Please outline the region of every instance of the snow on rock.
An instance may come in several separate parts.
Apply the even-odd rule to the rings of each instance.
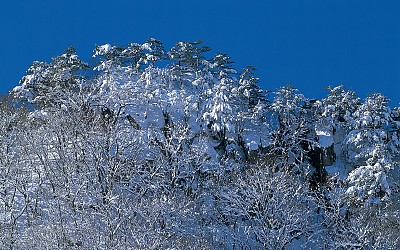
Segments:
[[[330,146],[334,143],[333,137],[333,133],[331,128],[330,127],[320,126],[317,125],[315,128],[316,135],[318,136],[318,142],[320,146],[326,148]]]
[[[348,166],[341,161],[342,160],[336,160],[334,164],[330,166],[326,166],[325,169],[329,175],[336,176],[341,180],[345,180],[348,176],[352,169],[350,166]]]
[[[244,137],[245,144],[249,151],[254,151],[259,149],[260,136],[259,138],[259,136],[255,134],[247,133]]]
[[[126,108],[125,113],[128,114],[135,119],[138,124],[143,128],[147,128],[152,127],[160,129],[164,126],[164,120],[165,122],[164,116],[162,111],[159,107],[151,105],[145,106],[146,107],[140,106],[133,106],[133,105]]]

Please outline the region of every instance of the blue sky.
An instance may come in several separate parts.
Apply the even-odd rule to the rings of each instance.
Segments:
[[[0,69],[0,92],[5,92],[16,86],[28,67],[35,60],[48,61],[71,45],[75,46],[82,59],[89,62],[92,50],[96,44],[112,43],[123,46],[129,42],[143,42],[151,37],[161,40],[168,49],[177,41],[194,41],[201,40],[215,52],[219,51],[229,54],[239,70],[246,65],[252,65],[258,68],[257,74],[261,80],[261,85],[264,89],[273,90],[290,82],[309,98],[323,98],[326,94],[325,87],[342,84],[358,93],[361,98],[371,93],[381,92],[393,101],[392,105],[399,106],[400,100],[400,1],[390,0],[379,1],[359,0],[248,0],[244,1],[234,0],[227,1],[207,0],[198,1],[188,0],[154,0],[150,1],[120,0],[107,1],[99,0],[51,0],[29,1],[14,0],[3,3],[0,12],[0,57],[2,62]]]

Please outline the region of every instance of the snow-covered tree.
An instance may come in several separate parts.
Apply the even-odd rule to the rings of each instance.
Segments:
[[[289,85],[287,85],[278,89],[275,93],[274,99],[270,106],[270,111],[272,114],[271,125],[272,129],[271,136],[271,147],[273,154],[283,166],[288,167],[293,164],[298,165],[304,162],[306,151],[308,147],[312,147],[315,142],[309,139],[308,136],[311,130],[311,122],[308,116],[308,112],[305,106],[307,99],[301,94],[297,93],[298,90]]]
[[[85,79],[79,72],[87,69],[88,65],[80,60],[76,53],[75,49],[72,46],[61,55],[53,58],[51,63],[43,62],[34,62],[27,72],[28,74],[20,80],[21,85],[14,88],[13,92],[15,96],[23,99],[42,108],[53,106],[57,108],[70,106],[74,106],[74,99],[81,87],[85,83]]]
[[[160,40],[150,39],[144,43],[129,43],[126,47],[108,44],[97,46],[94,51],[94,65],[88,65],[80,60],[73,48],[49,62],[35,62],[16,88],[9,94],[17,98],[0,102],[0,249],[255,249],[259,248],[274,249],[345,249],[349,248],[398,249],[399,185],[398,157],[400,117],[398,108],[391,109],[384,95],[371,95],[362,104],[353,92],[344,90],[342,86],[330,88],[327,99],[309,100],[294,87],[284,86],[271,95],[272,102],[261,88],[253,67],[247,67],[241,72],[236,72],[229,56],[221,53],[212,58],[207,57],[210,49],[199,42],[179,42],[167,53]]]
[[[339,122],[345,123],[346,122],[351,122],[353,119],[352,115],[357,109],[360,104],[359,98],[356,97],[356,93],[352,91],[346,91],[342,85],[333,88],[329,87],[327,89],[329,93],[327,98],[323,98],[323,105],[322,116],[331,119],[331,123],[332,122],[336,124]]]
[[[345,189],[340,188],[341,184],[332,178],[336,183],[331,183],[332,190],[325,190],[323,195],[315,199],[319,207],[319,213],[322,215],[321,222],[315,229],[316,233],[310,237],[310,243],[314,244],[314,248],[341,249],[397,249],[400,243],[400,239],[398,236],[398,232],[400,225],[398,221],[399,213],[397,200],[391,201],[386,203],[368,204],[364,204],[360,206],[353,206],[348,203],[348,195]]]
[[[184,73],[190,71],[196,72],[203,65],[203,61],[207,58],[203,55],[212,49],[206,46],[200,46],[202,43],[202,41],[198,41],[196,42],[179,42],[170,50],[169,54],[171,58],[175,63],[175,69],[183,72]]]
[[[249,109],[253,109],[259,102],[264,103],[268,102],[267,101],[267,97],[264,90],[263,90],[258,86],[259,80],[259,78],[255,77],[254,74],[255,68],[252,66],[246,66],[244,69],[242,74],[240,75],[238,91],[242,96],[243,99],[247,99],[246,102],[248,102],[243,104],[249,108]]]
[[[387,178],[390,171],[398,165],[395,157],[398,153],[399,140],[396,134],[391,134],[389,126],[393,123],[392,111],[388,105],[388,99],[384,96],[380,94],[373,94],[365,99],[365,100],[353,114],[353,119],[352,130],[346,139],[346,143],[348,148],[348,161],[353,163],[355,168],[348,176],[348,180],[351,186],[348,190],[348,194],[360,201],[368,200],[371,201],[375,198],[383,198],[389,196],[391,192]]]
[[[221,189],[219,196],[220,201],[219,208],[224,217],[225,221],[231,225],[235,240],[239,243],[247,240],[254,248],[275,249],[284,249],[296,239],[300,237],[307,237],[313,226],[311,221],[312,211],[316,206],[308,196],[307,186],[289,173],[284,171],[280,171],[273,173],[264,170],[269,166],[258,166],[244,173],[233,180],[231,185]]]

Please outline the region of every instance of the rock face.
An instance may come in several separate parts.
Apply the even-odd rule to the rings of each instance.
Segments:
[[[311,185],[316,185],[324,180],[326,173],[325,167],[333,164],[336,158],[334,150],[334,129],[329,126],[322,126],[320,125],[315,127],[315,133],[319,147],[314,147],[308,151],[307,155],[309,159],[310,164],[315,168],[315,172],[313,174],[311,181]]]
[[[322,157],[322,161],[324,166],[329,166],[333,165],[336,159],[336,157],[334,149],[334,145],[333,144],[323,150],[324,151]]]

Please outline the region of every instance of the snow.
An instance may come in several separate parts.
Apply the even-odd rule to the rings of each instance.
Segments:
[[[345,180],[348,176],[352,169],[341,161],[340,157],[339,159],[337,159],[333,165],[329,166],[325,166],[325,170],[328,171],[326,172],[332,176],[337,176],[341,181]]]
[[[318,126],[316,126],[315,130],[316,134],[318,137],[318,142],[321,147],[327,148],[333,144],[334,143],[333,132],[332,134],[332,129],[328,127]]]
[[[19,92],[24,88],[21,86],[17,86],[15,87],[14,87],[12,91],[15,92]]]
[[[107,54],[114,48],[113,46],[109,44],[104,44],[106,45],[98,46],[97,49],[94,54],[93,57],[99,56],[103,56]]]
[[[259,149],[260,136],[256,134],[249,132],[245,133],[242,134],[245,144],[249,151],[254,151]]]
[[[363,205],[378,204],[384,191],[385,198],[395,194],[392,189],[394,171],[398,171],[398,122],[383,108],[370,107],[378,102],[370,99],[364,104],[354,104],[356,112],[343,104],[345,93],[336,88],[340,95],[303,108],[309,101],[290,86],[279,90],[271,104],[249,104],[253,94],[250,89],[239,89],[239,82],[224,69],[220,70],[220,61],[207,61],[203,64],[216,68],[193,69],[188,72],[174,72],[171,67],[159,68],[155,65],[144,65],[142,60],[139,67],[110,60],[120,52],[108,43],[96,48],[95,56],[100,56],[96,74],[84,83],[86,87],[68,94],[55,105],[28,110],[27,122],[38,121],[35,125],[4,131],[4,162],[14,169],[13,158],[21,182],[33,195],[27,198],[45,202],[58,202],[65,217],[66,233],[73,235],[71,214],[78,213],[83,222],[79,226],[90,225],[81,232],[93,226],[106,236],[110,228],[104,229],[105,221],[129,229],[128,235],[115,229],[116,243],[122,235],[126,241],[149,237],[149,241],[160,238],[163,244],[174,244],[174,238],[202,241],[205,236],[214,249],[229,247],[235,242],[238,248],[258,248],[277,249],[268,244],[285,244],[286,249],[329,247],[341,240],[329,238],[345,236],[359,220],[353,212],[363,211]],[[324,162],[329,181],[318,183],[329,202],[316,197],[310,198],[309,187],[312,166],[306,154],[317,147],[330,156]],[[31,85],[48,90],[41,77],[54,73],[51,65],[31,70],[36,72],[25,77],[20,86],[13,88],[14,95],[21,97],[32,96],[28,101],[51,101],[48,96],[39,94]],[[15,222],[23,225],[25,218],[35,209],[34,223],[50,224],[45,216],[51,209],[27,200],[26,210]],[[75,103],[83,103],[93,109],[92,113],[84,111],[89,117],[80,128],[80,112],[72,113],[80,107]],[[75,199],[87,201],[87,207],[92,204],[103,204],[102,208],[70,210]],[[138,47],[148,50],[149,54],[140,54],[153,62],[160,59],[152,53],[152,44],[146,43]],[[63,68],[57,79],[68,80],[75,75]],[[54,88],[49,91],[58,98],[66,93]],[[394,124],[392,134],[388,134],[386,124]],[[339,196],[340,208],[334,207],[335,195]],[[15,188],[16,196],[22,197],[23,188]],[[11,146],[5,140],[14,130],[19,132],[11,135]],[[2,212],[0,219],[10,218],[9,212]],[[62,55],[66,59],[78,60],[76,56]],[[129,51],[123,50],[124,60],[128,60]],[[345,231],[338,236],[334,230],[338,228]],[[312,147],[304,148],[303,141],[309,142]],[[53,190],[47,186],[49,181],[55,183]],[[222,54],[213,60],[226,60]],[[355,206],[350,205],[355,199],[360,203]],[[312,236],[327,242],[313,241]],[[328,216],[338,211],[337,218]],[[10,124],[5,123],[1,127],[5,130]],[[260,164],[253,164],[253,160],[260,160]],[[291,164],[289,172],[284,164]],[[17,235],[24,229],[16,228]],[[174,235],[166,240],[163,235]],[[110,111],[106,118],[103,110]],[[113,122],[106,120],[112,116]],[[348,246],[354,243],[343,242]]]

